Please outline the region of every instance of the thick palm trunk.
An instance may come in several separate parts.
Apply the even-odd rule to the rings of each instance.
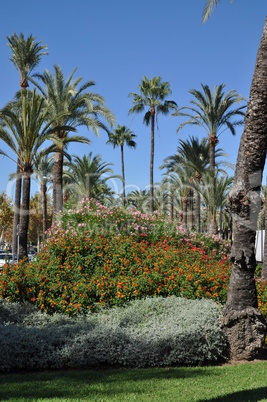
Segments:
[[[264,217],[265,223],[264,227],[265,229],[264,248],[263,260],[262,269],[262,280],[263,280],[267,281],[267,196],[265,196],[264,205]]]
[[[19,260],[24,258],[27,257],[27,241],[29,222],[29,216],[30,194],[30,189],[31,173],[25,173],[24,172],[23,177],[22,201],[21,206],[20,223],[19,230],[19,257],[18,255]]]
[[[267,210],[266,203],[267,201],[265,197],[264,208],[265,208],[264,211],[265,227],[265,231],[264,248],[264,252],[262,268],[262,280],[263,280],[267,281]]]
[[[14,211],[13,229],[12,244],[12,252],[13,254],[17,254],[17,249],[18,245],[17,243],[18,225],[20,222],[20,208],[21,198],[22,178],[20,172],[19,164],[19,160],[18,159],[17,166],[16,185],[15,190]]]
[[[207,230],[209,235],[217,235],[218,233],[218,227],[216,219],[216,215],[209,215],[208,230]]]
[[[45,238],[45,234],[47,230],[47,200],[46,193],[47,189],[46,184],[41,184],[42,203],[43,221],[43,238]]]
[[[57,213],[63,209],[63,188],[62,184],[63,168],[63,154],[60,152],[55,152],[54,166],[53,169],[53,219]]]
[[[123,145],[121,145],[121,158],[122,172],[122,176],[123,192],[122,196],[123,200],[123,206],[125,206],[125,197],[126,199],[125,192],[125,180],[124,163],[124,158]]]
[[[255,251],[255,235],[257,218],[261,203],[260,196],[263,169],[265,164],[267,143],[267,24],[266,20],[257,56],[256,64],[250,91],[250,97],[245,118],[245,124],[239,147],[233,187],[229,194],[229,201],[232,212],[233,222],[233,242],[231,254],[232,270],[227,300],[224,310],[223,326],[229,342],[232,359],[251,359],[255,357],[264,345],[266,329],[266,323],[257,308],[257,297],[254,274],[256,266]]]
[[[154,210],[154,200],[153,177],[154,157],[154,137],[155,117],[155,109],[153,108],[151,108],[151,149],[150,168],[150,213],[153,214]]]

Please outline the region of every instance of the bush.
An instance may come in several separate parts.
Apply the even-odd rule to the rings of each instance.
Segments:
[[[51,313],[58,312],[74,315],[105,305],[109,306],[120,305],[130,300],[141,299],[148,296],[182,296],[190,299],[209,298],[224,303],[226,299],[230,272],[230,265],[227,259],[229,248],[227,244],[215,237],[207,237],[203,235],[187,234],[179,227],[171,223],[159,214],[152,216],[133,211],[126,211],[120,208],[108,208],[94,202],[84,202],[79,211],[68,211],[69,215],[63,214],[57,225],[53,227],[36,261],[27,264],[23,262],[3,269],[0,286],[0,296],[11,301],[28,301],[35,304],[43,311]]]
[[[172,365],[201,365],[207,363],[214,363],[226,357],[226,340],[218,324],[221,308],[211,300],[203,300],[193,301],[173,296],[169,298],[159,297],[133,301],[122,307],[115,307],[111,309],[102,309],[97,313],[88,313],[82,317],[71,318],[61,314],[56,314],[52,316],[42,313],[26,303],[23,307],[25,312],[21,317],[21,303],[14,303],[0,302],[0,345],[1,349],[0,362],[0,370],[5,371],[41,369],[84,368],[103,366],[146,367]]]

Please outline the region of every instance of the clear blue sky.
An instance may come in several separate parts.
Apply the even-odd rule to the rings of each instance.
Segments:
[[[3,0],[1,4],[0,29],[0,86],[1,90],[0,107],[4,106],[14,95],[19,88],[19,76],[9,59],[12,53],[7,46],[6,36],[23,32],[25,36],[32,34],[48,46],[49,55],[44,57],[37,71],[42,72],[45,68],[52,70],[54,64],[60,64],[67,77],[75,67],[79,67],[76,76],[81,76],[86,80],[94,80],[96,84],[94,90],[104,97],[108,106],[115,114],[117,124],[128,126],[136,133],[138,146],[136,150],[125,149],[126,184],[129,190],[147,187],[149,183],[150,129],[142,124],[142,115],[128,116],[128,112],[132,105],[128,93],[137,91],[137,87],[144,74],[149,78],[160,75],[164,81],[170,82],[172,97],[180,106],[187,106],[191,98],[188,92],[191,89],[200,89],[200,83],[207,84],[212,88],[217,84],[225,83],[227,92],[233,89],[237,90],[242,96],[248,98],[255,62],[256,55],[267,12],[267,0],[237,0],[230,5],[230,0],[222,0],[208,22],[203,25],[201,21],[205,0],[137,0],[133,1],[123,0],[46,0],[42,2],[37,0]],[[179,139],[184,139],[189,135],[198,135],[201,139],[205,134],[195,128],[187,126],[177,135],[176,130],[181,121],[179,118],[159,116],[159,129],[155,137],[155,182],[160,181],[162,173],[158,168],[162,163],[164,158],[176,152]],[[86,145],[74,145],[69,148],[70,152],[81,156],[91,151],[95,154],[101,154],[103,160],[114,164],[114,173],[121,174],[120,151],[106,144],[107,134],[103,131],[98,139],[85,129],[80,129],[79,134],[88,135],[92,142],[90,146]],[[220,138],[219,146],[228,153],[230,162],[235,163],[242,129],[241,127],[234,138],[227,130]],[[15,170],[14,163],[0,156],[0,191],[11,191],[8,185],[8,174]],[[119,192],[122,184],[117,183]],[[0,148],[7,149],[1,143]]]

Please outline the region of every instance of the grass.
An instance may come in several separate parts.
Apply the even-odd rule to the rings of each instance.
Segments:
[[[9,401],[29,402],[34,401],[114,401],[118,402],[123,401],[127,402],[136,401],[140,402],[153,401],[173,401],[177,402],[198,401],[230,401],[267,401],[267,387],[266,383],[267,367],[267,362],[251,363],[210,367],[135,369],[131,370],[125,369],[94,370],[15,374],[0,374],[0,402]]]

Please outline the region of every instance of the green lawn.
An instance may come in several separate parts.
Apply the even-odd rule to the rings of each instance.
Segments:
[[[0,402],[9,401],[117,401],[158,401],[162,402],[169,401],[181,402],[192,401],[243,401],[267,401],[267,362],[262,362],[210,367],[143,369],[125,370],[127,369],[92,371],[94,370],[17,374],[0,374]]]

